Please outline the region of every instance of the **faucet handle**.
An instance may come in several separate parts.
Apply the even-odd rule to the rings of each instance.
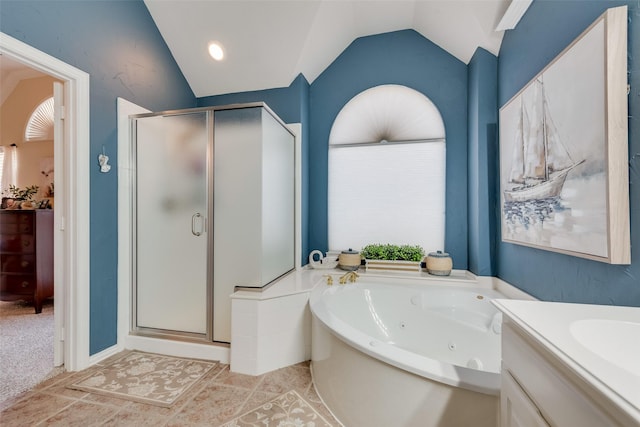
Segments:
[[[330,275],[325,275],[326,279],[327,277],[326,284],[330,286],[331,285],[333,285],[333,277]]]

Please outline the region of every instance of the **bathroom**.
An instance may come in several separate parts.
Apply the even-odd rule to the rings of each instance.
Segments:
[[[498,56],[479,49],[467,65],[412,29],[357,38],[310,83],[304,75],[299,75],[282,87],[196,98],[162,39],[143,2],[56,3],[10,2],[0,4],[0,30],[91,74],[89,159],[96,159],[104,148],[118,167],[116,101],[119,96],[155,111],[257,101],[265,101],[286,123],[302,123],[302,255],[314,249],[327,250],[327,139],[334,119],[343,104],[362,90],[381,84],[403,84],[428,94],[441,110],[447,130],[447,155],[446,224],[444,249],[452,255],[455,269],[468,270],[480,276],[496,276],[541,300],[616,305],[640,306],[640,260],[634,251],[630,265],[612,265],[501,242],[497,207],[498,152],[495,134],[499,108],[607,8],[626,3],[629,8],[629,160],[631,247],[640,246],[640,190],[636,184],[640,177],[640,122],[637,118],[640,110],[639,13],[637,2],[582,1],[578,2],[534,2],[517,28],[506,33]],[[90,168],[89,309],[88,356],[96,355],[118,344],[118,251],[117,230],[118,182],[116,174],[100,174],[97,163]]]

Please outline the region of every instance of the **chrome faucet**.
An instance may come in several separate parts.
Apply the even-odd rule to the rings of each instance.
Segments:
[[[346,284],[347,282],[354,283],[359,277],[359,275],[354,271],[350,271],[341,276],[338,283],[342,284]]]

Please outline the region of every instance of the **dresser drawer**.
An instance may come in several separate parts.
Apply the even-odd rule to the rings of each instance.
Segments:
[[[0,217],[0,223],[4,223],[9,224],[9,223],[22,224],[31,224],[33,221],[34,215],[32,211],[4,211]]]
[[[15,222],[11,223],[1,222],[0,225],[0,234],[7,233],[22,233],[29,234],[33,233],[33,229],[32,220],[27,222]]]
[[[7,273],[35,273],[35,255],[22,255],[4,254],[0,256],[0,272]]]
[[[2,234],[0,237],[0,251],[5,252],[28,253],[33,253],[35,245],[33,235],[25,234]]]
[[[16,295],[33,295],[36,289],[36,281],[34,275],[20,275],[2,274],[0,277],[0,290],[4,295],[4,293]]]

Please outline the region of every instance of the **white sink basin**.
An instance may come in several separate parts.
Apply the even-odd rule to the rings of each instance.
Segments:
[[[640,378],[640,323],[619,320],[597,319],[584,319],[571,322],[570,331],[573,337],[584,347],[606,361]]]

